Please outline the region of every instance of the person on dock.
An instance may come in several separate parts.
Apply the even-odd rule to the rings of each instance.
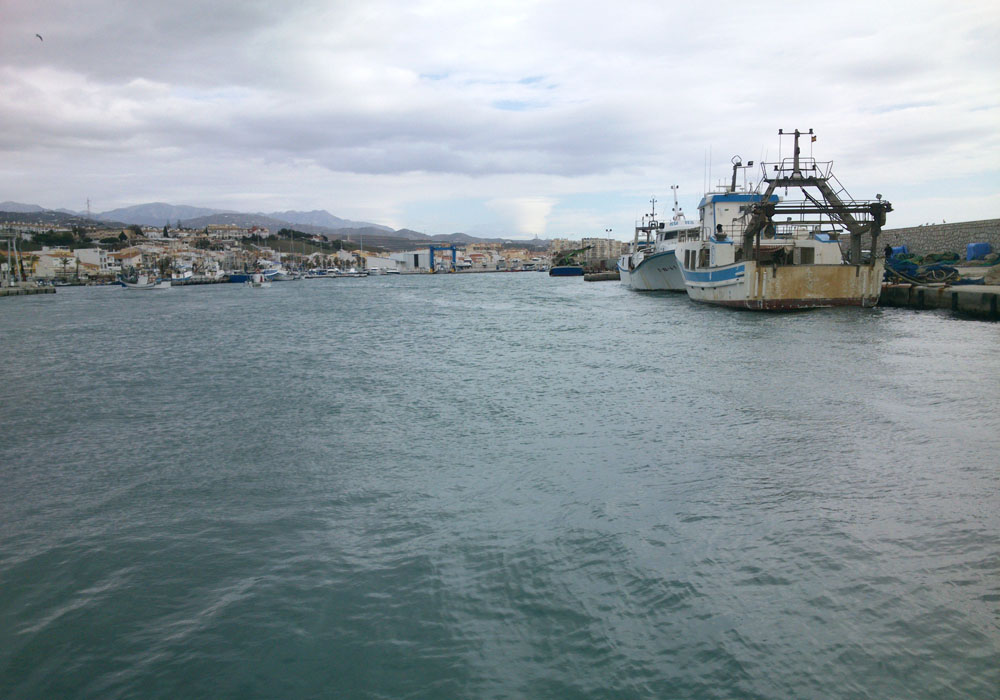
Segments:
[[[892,258],[893,254],[893,249],[891,245],[887,244],[884,250],[884,256],[887,261]]]

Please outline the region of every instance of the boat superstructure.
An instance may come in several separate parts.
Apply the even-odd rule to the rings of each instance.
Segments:
[[[684,292],[686,288],[676,257],[676,248],[679,240],[699,231],[701,225],[685,218],[677,199],[677,185],[671,185],[674,196],[673,216],[669,222],[657,221],[655,210],[656,198],[651,198],[651,213],[643,216],[641,223],[636,225],[634,239],[629,249],[618,261],[618,268],[621,281],[636,290],[647,291],[663,290]]]
[[[763,178],[756,188],[737,191],[737,171],[754,166],[751,160],[745,167],[738,156],[733,159],[732,183],[706,195],[700,204],[701,224],[699,235],[679,242],[677,253],[688,294],[693,300],[748,309],[781,310],[846,305],[870,307],[878,303],[883,273],[883,260],[876,255],[862,261],[861,236],[870,234],[872,250],[877,251],[877,239],[892,204],[877,195],[875,200],[853,200],[832,173],[832,162],[821,162],[801,154],[800,138],[809,135],[810,144],[816,140],[811,128],[808,132],[779,132],[779,138],[794,138],[793,156],[762,164]],[[777,190],[801,192],[802,200],[780,200]],[[845,258],[839,241],[844,234],[850,235],[849,257]]]

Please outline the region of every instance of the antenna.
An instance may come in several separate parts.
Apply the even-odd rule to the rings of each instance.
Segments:
[[[679,206],[677,195],[678,185],[675,184],[670,187],[673,192],[674,199],[673,218],[674,222],[683,221],[683,214]]]
[[[92,217],[91,216],[91,205],[90,200],[91,199],[87,198],[87,217],[89,221]]]

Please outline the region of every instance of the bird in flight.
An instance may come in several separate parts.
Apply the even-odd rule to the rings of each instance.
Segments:
[[[44,41],[41,35],[37,33],[35,35],[40,41]]]

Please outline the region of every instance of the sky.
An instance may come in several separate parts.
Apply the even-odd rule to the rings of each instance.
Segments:
[[[814,157],[834,161],[834,172],[853,197],[867,199],[879,193],[894,204],[886,228],[1000,217],[1000,8],[996,0],[813,3],[542,0],[366,0],[357,2],[308,0],[0,0],[0,199],[53,208],[100,211],[153,201],[254,212],[325,209],[336,216],[425,232],[507,238],[608,236],[626,241],[655,196],[658,213],[672,209],[672,184],[689,219],[706,189],[729,175],[732,156],[759,162],[778,157],[778,129],[815,129]]]

